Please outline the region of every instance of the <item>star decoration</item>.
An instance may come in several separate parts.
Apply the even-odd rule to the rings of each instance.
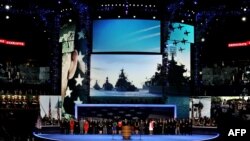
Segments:
[[[79,64],[79,68],[84,74],[86,71],[86,64],[85,64],[83,59],[85,55],[82,55],[81,51],[80,53],[79,51],[78,60]]]
[[[80,85],[81,87],[82,85],[82,83],[83,79],[79,73],[77,78],[75,78],[76,82],[76,86]]]
[[[80,97],[78,97],[76,101],[73,102],[76,104],[82,104],[82,100],[81,102]]]
[[[181,52],[186,49],[180,47],[179,50]]]
[[[180,23],[179,26],[177,28],[181,30],[184,26],[180,26],[182,25]]]
[[[78,40],[82,39],[80,38],[84,39],[85,35],[83,31],[83,29],[79,32],[78,33]]]
[[[65,98],[66,97],[68,97],[66,96],[71,97],[71,92],[73,91],[68,88],[70,87],[67,87],[66,94]]]
[[[183,38],[184,39],[180,42],[184,44],[188,41]]]
[[[84,56],[81,52],[80,50],[78,57],[78,60],[79,62],[84,60],[83,59]]]
[[[187,37],[189,33],[191,33],[186,30],[184,33]]]
[[[173,43],[175,46],[178,44],[178,41],[174,40]]]

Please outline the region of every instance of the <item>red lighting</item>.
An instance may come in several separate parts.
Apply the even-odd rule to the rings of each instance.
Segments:
[[[240,47],[250,46],[250,41],[246,41],[244,42],[230,43],[228,45],[229,48],[233,48]]]
[[[15,41],[8,40],[4,39],[0,39],[0,44],[3,44],[17,46],[25,46],[25,42]]]

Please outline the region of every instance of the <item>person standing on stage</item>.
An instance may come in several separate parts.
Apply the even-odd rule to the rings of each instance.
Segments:
[[[145,124],[143,120],[141,119],[139,124],[139,128],[140,134],[145,134]]]
[[[88,133],[91,134],[93,134],[93,129],[94,131],[93,127],[94,129],[93,120],[92,118],[89,118],[89,129]]]
[[[80,129],[79,120],[76,119],[74,125],[74,132],[75,134],[79,134],[80,133]]]
[[[155,122],[152,118],[149,123],[149,134],[152,135],[154,130],[154,124]]]
[[[162,119],[160,119],[159,122],[158,126],[159,124],[159,130],[158,134],[164,134],[164,120]]]
[[[114,118],[112,125],[112,134],[117,134],[117,123],[115,119]]]
[[[89,129],[89,124],[88,120],[84,120],[84,134],[87,134]]]
[[[139,134],[139,128],[140,124],[137,118],[135,122],[134,121],[134,126],[135,134]]]
[[[180,127],[182,123],[182,121],[181,120],[177,120],[175,124],[175,134],[178,135],[180,134],[180,128],[182,127]]]
[[[117,130],[118,128],[118,133],[121,134],[122,125],[123,125],[121,120],[119,120],[117,127],[118,127]]]
[[[103,134],[103,125],[104,127],[103,122],[101,119],[98,124],[98,128],[99,134]]]
[[[103,134],[107,134],[107,129],[108,123],[106,119],[105,119],[103,123]]]
[[[70,134],[73,134],[74,132],[74,126],[75,122],[74,118],[71,118],[70,121],[69,125],[70,123]]]
[[[79,125],[80,123],[80,134],[84,134],[83,133],[84,128],[83,130],[84,122],[83,118],[81,118],[80,121]]]

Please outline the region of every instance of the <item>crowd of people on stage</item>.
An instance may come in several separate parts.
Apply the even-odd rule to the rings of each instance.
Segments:
[[[132,128],[131,129],[132,134],[147,134],[151,135],[155,134],[174,135],[191,135],[192,133],[192,120],[190,119],[177,119],[173,118],[165,119],[153,119],[153,118],[142,120],[144,119],[134,119],[130,120],[126,119],[123,120],[119,119],[113,119],[91,118],[81,118],[77,120],[73,118],[72,118],[68,120],[64,119],[61,120],[60,125],[61,133],[66,134],[109,134],[113,135],[122,133],[122,127],[128,125]]]

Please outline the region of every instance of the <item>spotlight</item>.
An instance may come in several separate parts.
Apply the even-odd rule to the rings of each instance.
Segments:
[[[101,19],[101,16],[98,16],[99,19]]]
[[[72,19],[69,19],[69,22],[72,22]]]
[[[153,19],[156,19],[155,15],[154,17],[153,15]]]
[[[9,5],[5,5],[5,9],[8,10],[10,9],[10,6]]]
[[[118,15],[118,19],[119,18],[122,16]]]
[[[180,21],[183,23],[186,21],[182,20]]]
[[[133,17],[134,18],[136,18],[135,14]]]
[[[246,17],[245,16],[240,19],[244,22],[246,21]]]
[[[205,42],[205,38],[201,38],[201,41],[204,42]]]
[[[245,8],[242,10],[246,12],[247,10],[247,8]]]
[[[7,14],[5,18],[8,19],[10,18]]]

